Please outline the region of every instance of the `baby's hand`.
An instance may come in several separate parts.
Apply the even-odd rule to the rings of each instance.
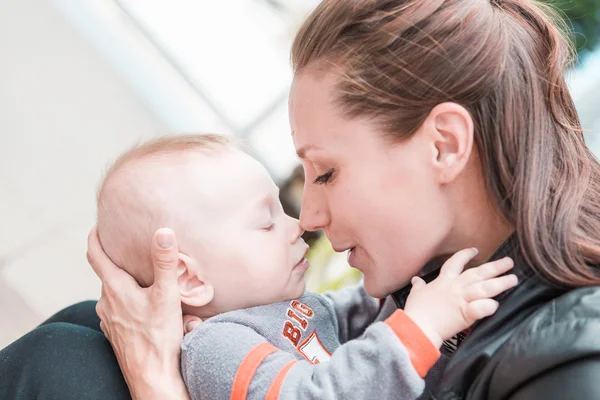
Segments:
[[[466,249],[457,253],[444,263],[437,278],[428,284],[418,277],[412,279],[413,286],[407,299],[404,311],[424,332],[436,347],[440,347],[443,341],[464,330],[469,327],[477,320],[494,314],[499,304],[492,298],[517,285],[518,281],[515,274],[499,276],[512,269],[514,264],[512,259],[505,258],[463,271],[470,260],[478,254],[477,249]]]

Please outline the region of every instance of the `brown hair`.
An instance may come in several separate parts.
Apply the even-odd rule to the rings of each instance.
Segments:
[[[123,153],[112,165],[105,174],[97,194],[97,223],[99,237],[105,252],[114,263],[128,272],[145,288],[153,283],[153,274],[150,248],[152,236],[157,229],[168,226],[178,232],[177,219],[172,215],[177,211],[172,209],[172,205],[166,204],[162,198],[166,189],[156,188],[157,182],[164,183],[164,178],[142,175],[136,167],[142,162],[157,162],[167,156],[179,157],[180,153],[188,151],[200,151],[210,154],[217,150],[230,146],[229,140],[224,136],[208,134],[188,134],[184,135],[169,135],[150,140],[135,146]],[[185,242],[185,237],[178,237],[180,246]]]
[[[333,68],[339,75],[336,101],[347,117],[374,117],[386,133],[398,141],[413,135],[436,104],[454,102],[462,105],[471,113],[475,127],[475,140],[488,186],[503,214],[515,228],[526,261],[547,281],[565,288],[600,284],[600,165],[585,144],[579,120],[563,76],[572,58],[572,50],[560,27],[561,19],[546,5],[530,0],[324,0],[308,18],[295,38],[292,51],[292,62],[296,73],[310,66]]]

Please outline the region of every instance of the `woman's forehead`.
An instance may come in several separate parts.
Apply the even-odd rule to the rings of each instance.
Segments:
[[[326,105],[331,107],[334,102],[334,91],[337,80],[336,76],[332,73],[328,74],[317,74],[310,71],[306,71],[295,75],[291,86],[289,103],[290,107],[290,111],[295,111],[305,109],[319,109]]]
[[[309,75],[303,75],[296,78],[290,96],[290,103],[289,107],[292,136],[298,155],[302,158],[310,153],[320,150],[325,150],[329,147],[330,142],[342,139],[340,132],[346,130],[347,121],[339,115],[331,99],[330,90],[325,86],[331,83],[323,79],[316,80]]]

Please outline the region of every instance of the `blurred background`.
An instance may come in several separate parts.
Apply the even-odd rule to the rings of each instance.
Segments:
[[[87,234],[95,220],[95,192],[105,166],[126,148],[139,141],[159,135],[181,132],[220,132],[243,140],[252,154],[265,164],[280,187],[286,212],[298,215],[303,178],[293,149],[287,116],[287,96],[292,76],[288,55],[293,35],[306,15],[319,0],[232,0],[226,1],[156,0],[0,0],[0,312],[0,349],[60,309],[77,301],[99,297],[100,283],[85,260]],[[551,0],[570,19],[580,59],[568,78],[591,148],[600,155],[600,32],[600,0]],[[340,287],[361,278],[346,265],[345,255],[335,255],[325,237],[314,234],[306,236],[311,245],[308,285],[314,290]]]

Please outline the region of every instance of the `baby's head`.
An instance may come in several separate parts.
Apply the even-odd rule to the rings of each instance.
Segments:
[[[114,263],[126,270],[144,287],[153,283],[153,271],[150,255],[150,245],[154,232],[161,227],[172,228],[178,239],[180,262],[178,273],[182,304],[185,313],[206,317],[227,311],[286,300],[299,297],[305,289],[304,275],[307,265],[303,260],[307,250],[298,221],[284,213],[278,197],[278,189],[263,166],[254,159],[233,146],[223,137],[215,135],[182,135],[163,137],[140,145],[122,155],[108,171],[98,193],[98,233],[104,250]]]

